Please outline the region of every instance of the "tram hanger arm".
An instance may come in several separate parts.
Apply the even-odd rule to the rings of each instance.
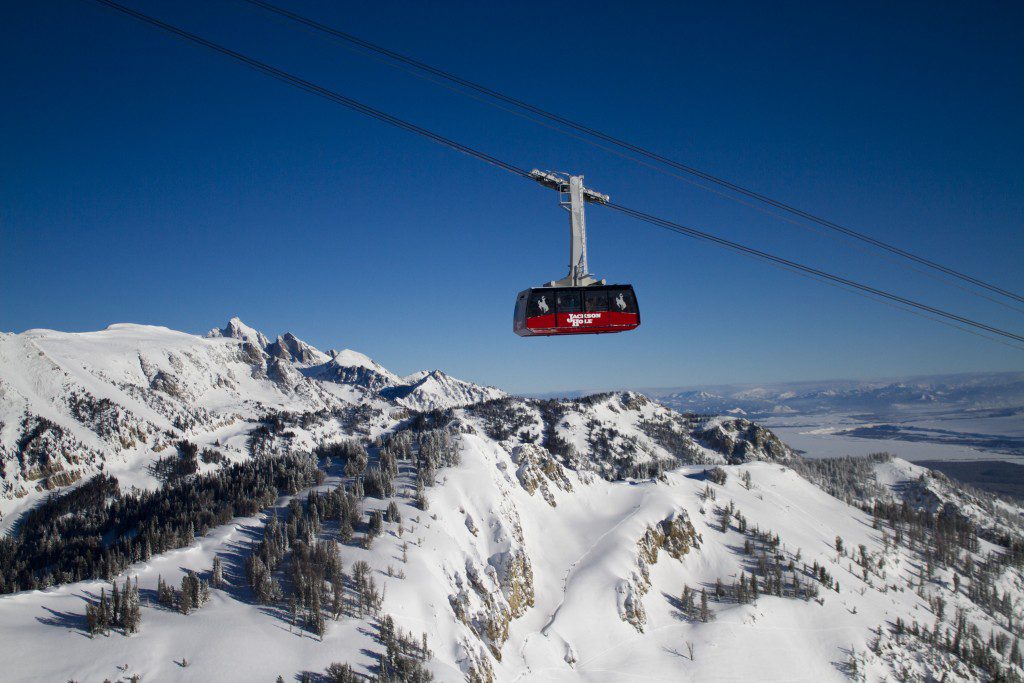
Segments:
[[[569,182],[567,174],[565,176],[551,172],[541,171],[537,169],[533,169],[530,173],[530,177],[540,184],[551,189],[561,192],[569,192]],[[588,188],[583,187],[582,190],[584,200],[590,202],[603,204],[607,204],[610,200],[609,196]]]

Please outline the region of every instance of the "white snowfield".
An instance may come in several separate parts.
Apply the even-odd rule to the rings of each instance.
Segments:
[[[355,351],[323,354],[286,335],[273,342],[236,319],[209,339],[146,326],[119,325],[89,335],[38,331],[0,337],[0,388],[6,527],[47,492],[41,481],[63,487],[62,471],[88,476],[101,466],[127,486],[158,486],[145,467],[183,437],[237,461],[249,457],[246,440],[260,418],[272,411],[326,411],[327,420],[293,427],[282,449],[303,450],[349,438],[364,441],[400,428],[412,409],[453,408],[446,429],[459,446],[460,465],[439,469],[424,510],[414,507],[415,473],[412,463],[401,460],[395,490],[402,523],[388,523],[371,548],[340,544],[345,573],[363,559],[384,591],[382,614],[391,615],[400,629],[426,635],[433,657],[426,665],[438,681],[463,681],[474,670],[481,680],[518,681],[833,681],[856,675],[868,680],[987,680],[985,674],[919,641],[887,637],[873,649],[879,626],[888,634],[896,621],[933,626],[938,618],[928,598],[943,597],[947,628],[959,610],[983,635],[1014,635],[953,584],[953,571],[939,565],[920,595],[922,552],[893,542],[868,514],[836,498],[793,471],[794,454],[768,432],[738,418],[689,419],[632,393],[573,402],[486,401],[502,392],[458,381],[435,371],[399,378]],[[373,617],[330,619],[323,640],[290,624],[285,605],[258,605],[245,579],[244,564],[269,517],[288,506],[284,496],[272,510],[216,528],[190,545],[136,564],[117,578],[137,578],[143,599],[141,632],[88,637],[84,609],[108,582],[86,581],[0,597],[0,681],[122,681],[137,673],[146,681],[295,681],[304,671],[319,675],[333,662],[348,662],[361,675],[373,676],[382,649]],[[947,480],[899,459],[871,464],[877,500],[907,502],[935,513],[947,502],[982,523],[993,503],[959,491]],[[717,580],[729,588],[756,568],[757,558],[743,552],[754,528],[779,536],[778,554],[819,591],[817,599],[763,594],[748,603],[713,597]],[[157,577],[177,586],[189,569],[208,577],[215,555],[223,560],[228,584],[196,611],[185,616],[155,603]],[[43,463],[25,441],[26,414],[60,426],[37,437],[61,455]],[[708,622],[682,611],[683,586],[710,594]],[[1009,566],[996,579],[1018,611],[1024,590],[1021,571]],[[565,456],[555,457],[545,446],[545,409],[555,414],[553,434],[565,444]],[[1021,509],[999,502],[1002,530],[1019,535]],[[367,406],[376,411],[350,429],[344,409]],[[808,578],[815,565],[839,584],[829,588]],[[706,470],[729,463],[724,484],[710,483]],[[321,490],[347,481],[336,462]],[[390,501],[367,497],[363,517]],[[733,508],[733,523],[722,532],[722,511]],[[1023,672],[1002,654],[999,661],[1018,676]],[[997,547],[983,540],[976,561]],[[861,552],[870,559],[868,572],[855,563]],[[327,526],[323,538],[336,539],[337,525]]]

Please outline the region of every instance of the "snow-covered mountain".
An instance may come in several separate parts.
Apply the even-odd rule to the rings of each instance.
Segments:
[[[36,331],[0,338],[0,376],[8,538],[0,540],[0,594],[0,624],[0,661],[9,680],[274,680],[407,680],[411,681],[832,680],[1020,680],[1024,595],[1022,509],[890,456],[812,462],[799,457],[770,431],[744,418],[679,413],[635,392],[618,392],[565,400],[524,399],[456,380],[436,371],[401,377],[352,351],[323,353],[286,334],[273,341],[235,320],[206,338],[142,326],[118,326],[89,335]],[[137,579],[142,604],[140,629],[95,623],[102,590]],[[64,496],[43,500],[46,489],[66,489]]]
[[[21,334],[0,334],[0,515],[12,508],[12,502],[58,488],[105,468],[125,471],[135,483],[153,485],[137,473],[139,461],[147,462],[179,440],[218,430],[238,458],[244,454],[244,438],[239,438],[270,411],[350,411],[359,406],[366,424],[382,428],[390,412],[425,408],[446,408],[504,396],[500,390],[450,378],[437,370],[402,379],[360,353],[348,350],[326,354],[288,332],[273,340],[234,317],[223,329],[213,329],[204,338],[159,327],[119,324],[91,333],[66,333],[49,330],[31,330]]]

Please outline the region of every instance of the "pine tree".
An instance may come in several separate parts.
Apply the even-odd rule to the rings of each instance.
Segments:
[[[117,610],[117,621],[127,635],[128,614],[130,610],[130,605],[131,583],[130,579],[126,577],[123,590],[121,593],[120,609]]]
[[[193,606],[196,610],[203,604],[202,593],[202,589],[200,580],[194,573],[189,572],[188,576],[189,580],[189,587],[192,593],[191,597]]]
[[[325,623],[322,614],[321,609],[320,590],[313,590],[310,600],[310,613],[307,621],[310,628],[321,640],[325,631]]]
[[[115,579],[112,583],[111,600],[111,626],[122,626],[122,599],[121,594]]]
[[[322,642],[326,629],[326,622],[322,614],[319,609],[314,613],[313,626],[313,630]]]
[[[402,519],[396,501],[390,501],[386,511],[386,521],[393,523],[401,523]]]
[[[130,620],[133,633],[138,631],[141,625],[141,601],[138,583],[138,578],[136,577],[132,592],[132,608],[130,618]]]
[[[347,543],[351,542],[354,536],[354,529],[350,520],[347,516],[340,522],[339,533],[339,538],[343,543]]]
[[[125,580],[124,588],[122,592],[122,612],[120,618],[120,624],[126,636],[138,631],[141,620],[140,602],[137,579],[134,586],[129,579]]]
[[[99,630],[99,620],[98,609],[90,603],[86,605],[86,617],[87,629],[90,637],[94,637]]]
[[[111,612],[109,603],[106,596],[105,588],[101,588],[101,599],[98,607],[97,626],[97,630],[101,633],[108,633],[111,622]]]
[[[701,591],[700,610],[700,618],[702,622],[708,622],[710,618],[710,612],[708,604],[708,599],[706,591],[703,587]]]
[[[158,576],[158,602],[162,605],[168,608],[174,608],[174,597],[173,590],[162,578],[162,576]]]
[[[213,587],[218,589],[222,587],[224,583],[222,562],[220,556],[216,555],[213,560],[213,563],[211,575],[211,584]]]
[[[309,510],[310,528],[310,544],[315,540],[315,534],[319,532],[321,527],[321,523],[317,509],[315,506],[311,506]]]
[[[379,510],[375,510],[371,515],[369,522],[367,534],[369,537],[374,538],[382,533],[383,525],[383,516]]]
[[[331,683],[358,683],[361,679],[351,668],[347,663],[333,663],[327,667],[325,672],[327,681]]]
[[[182,579],[179,608],[182,614],[187,615],[193,608],[193,593],[191,585],[190,575],[185,575]]]
[[[416,482],[415,504],[421,510],[426,511],[428,508],[428,503],[423,480],[418,475]]]
[[[343,583],[341,577],[339,577],[331,581],[332,591],[332,605],[331,609],[333,617],[336,621],[339,618],[343,609]]]

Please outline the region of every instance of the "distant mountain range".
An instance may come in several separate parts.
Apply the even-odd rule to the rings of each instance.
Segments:
[[[743,415],[755,418],[784,415],[835,413],[862,413],[872,417],[883,417],[928,411],[956,410],[1012,414],[1024,411],[1024,372],[972,373],[887,379],[874,381],[838,380],[787,382],[751,385],[745,384],[637,389],[642,393],[674,409],[684,412]],[[570,391],[545,395],[573,397],[587,393]]]

